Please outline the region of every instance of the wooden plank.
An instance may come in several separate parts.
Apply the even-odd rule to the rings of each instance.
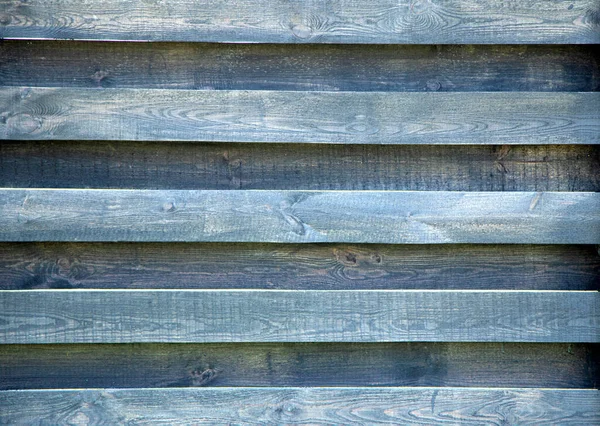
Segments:
[[[249,91],[213,91],[141,89],[24,88],[0,87],[0,135],[1,139],[36,140],[117,140],[283,142],[400,144],[560,144],[600,144],[600,93],[488,92],[455,93],[331,92]]]
[[[165,190],[1,189],[0,194],[0,241],[120,241],[145,242],[290,242],[405,243],[418,244],[441,243],[481,243],[594,244],[600,242],[600,193],[526,192],[345,191],[203,191]]]
[[[0,291],[0,343],[135,343],[140,342],[207,343],[244,342],[396,342],[408,341],[461,342],[600,342],[600,293],[596,291],[583,292],[563,291],[473,291],[373,290],[367,291],[199,290],[29,290],[27,291]]]
[[[581,390],[534,389],[438,388],[211,388],[207,389],[133,389],[29,391],[4,391],[0,393],[0,421],[7,424],[28,425],[33,423],[54,424],[119,424],[123,423],[182,424],[230,424],[231,422],[256,425],[275,424],[399,424],[424,425],[539,424],[590,425],[600,423],[600,392],[591,389]]]
[[[469,92],[478,91],[597,91],[600,86],[600,72],[593,45],[522,45],[518,46],[496,45],[367,45],[288,45],[184,43],[129,43],[58,41],[4,41],[0,47],[0,86],[27,86],[174,89],[351,91],[447,91]]]
[[[104,289],[116,288],[127,289],[287,289],[291,290],[398,289],[600,290],[600,258],[594,246],[553,245],[410,245],[286,244],[172,243],[0,243],[0,289],[9,290],[89,288]]]
[[[597,2],[593,0],[547,1],[524,0],[509,3],[493,0],[482,2],[451,0],[440,2],[424,2],[381,0],[364,1],[350,0],[336,0],[314,3],[256,0],[216,1],[197,3],[183,0],[151,3],[117,0],[98,0],[86,2],[84,9],[79,0],[66,0],[48,3],[44,0],[29,0],[25,3],[15,3],[9,0],[1,0],[0,38],[13,39],[59,39],[102,40],[244,42],[299,43],[461,44],[566,43],[599,43],[600,37]]]
[[[486,146],[464,145],[381,145],[202,143],[193,144],[182,142],[160,143],[142,142],[70,141],[6,141],[0,145],[0,187],[29,188],[125,188],[148,189],[256,189],[311,190],[520,191],[551,191],[600,192],[600,145],[522,145]]]
[[[113,344],[0,345],[0,389],[99,388],[233,386],[481,386],[531,388],[592,388],[598,385],[600,348],[598,344],[464,343],[303,343],[247,344]]]

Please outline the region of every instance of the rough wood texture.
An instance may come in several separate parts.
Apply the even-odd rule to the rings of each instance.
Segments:
[[[0,422],[17,425],[44,424],[159,424],[169,425],[242,423],[250,425],[309,424],[320,425],[343,424],[479,425],[504,425],[508,424],[529,425],[591,425],[600,423],[600,392],[592,390],[429,388],[213,388],[209,389],[161,389],[21,391],[0,391]]]
[[[600,243],[600,193],[526,192],[344,191],[263,191],[103,190],[1,189],[0,194],[0,241],[96,241],[169,242],[328,242],[400,244],[467,243],[594,244]]]
[[[14,1],[2,0],[0,4],[0,38],[37,39],[123,40],[298,43],[398,43],[404,44],[569,43],[600,43],[599,7],[596,0],[546,1],[524,0],[507,2],[498,0],[479,1],[449,0],[445,1],[381,0],[333,0],[326,2],[291,2],[283,0],[249,0],[197,2],[183,0],[166,2],[144,2],[113,0],[86,1],[83,8],[80,0],[47,1],[43,0]]]
[[[124,43],[57,41],[6,41],[0,44],[0,86],[36,86],[173,89],[363,91],[577,91],[583,92],[600,90],[600,67],[593,46],[566,46],[522,45],[518,46],[456,45],[368,45],[229,45],[186,43]]]
[[[228,288],[305,290],[384,289],[486,289],[539,290],[600,290],[600,257],[593,246],[541,245],[430,245],[347,245],[299,244],[155,243],[0,243],[0,289],[9,290],[85,288],[160,289]]]
[[[452,386],[542,388],[591,388],[598,385],[600,347],[596,344],[454,343],[305,343],[285,344],[152,344],[0,345],[0,389],[99,388],[233,386]]]
[[[0,187],[29,188],[103,188],[170,189],[270,189],[293,190],[374,190],[497,191],[600,191],[600,145],[539,145],[511,146],[375,145],[213,143],[192,144],[183,142],[158,143],[148,142],[54,141],[6,141],[0,145]]]
[[[600,93],[488,92],[452,93],[338,92],[223,91],[140,89],[30,88],[0,87],[0,138],[24,140],[112,140],[282,142],[402,144],[593,144],[600,143]]]
[[[187,290],[94,290],[30,290],[28,291],[0,291],[0,343],[129,343],[146,342],[201,343],[250,342],[480,342],[600,342],[600,293],[595,291],[584,292],[562,291],[435,291],[385,290],[379,291]]]

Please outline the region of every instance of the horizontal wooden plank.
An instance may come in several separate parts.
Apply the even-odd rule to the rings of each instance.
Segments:
[[[600,87],[600,70],[597,65],[594,45],[522,45],[518,46],[496,45],[367,45],[289,45],[182,43],[128,43],[60,41],[4,41],[0,46],[0,86],[97,87],[116,88],[252,90],[373,91],[557,91],[598,91]]]
[[[479,342],[600,342],[600,293],[596,291],[583,292],[563,291],[450,291],[373,290],[367,291],[199,290],[29,290],[27,291],[0,291],[0,343],[124,343],[147,342],[209,343],[240,342],[386,342],[390,341]]]
[[[192,424],[226,424],[239,422],[250,425],[293,424],[312,424],[316,425],[345,424],[477,425],[486,424],[562,424],[566,425],[597,424],[600,420],[600,392],[592,390],[449,388],[213,388],[209,389],[150,389],[104,390],[96,389],[41,391],[0,391],[0,421],[7,424],[28,425],[33,423],[54,424],[97,424],[144,423],[177,425]]]
[[[69,141],[6,141],[0,145],[0,187],[29,188],[125,188],[148,189],[260,189],[307,190],[525,191],[551,191],[600,192],[600,145],[512,145],[494,146],[458,145],[373,145],[216,143]]]
[[[117,140],[283,142],[405,144],[593,144],[600,143],[600,93],[490,92],[448,93],[342,92],[240,91],[212,91],[144,89],[26,88],[0,87],[0,138],[5,139],[32,140]]]
[[[346,191],[200,191],[167,190],[1,189],[0,194],[0,241],[56,241],[209,242],[289,242],[407,243],[416,244],[441,243],[546,243],[594,244],[600,242],[600,193],[528,192]]]
[[[553,245],[400,245],[184,243],[0,243],[0,289],[8,290],[88,288],[155,289],[298,289],[303,290],[394,289],[600,290],[600,258],[594,246]]]
[[[233,386],[466,386],[569,388],[590,388],[598,386],[600,375],[600,344],[510,343],[330,343],[227,344],[100,344],[0,345],[0,389],[99,388]]]
[[[404,44],[567,43],[599,43],[600,35],[597,2],[593,0],[547,1],[524,0],[509,3],[493,0],[482,2],[450,0],[444,2],[375,0],[370,1],[342,0],[314,3],[259,0],[214,1],[199,3],[187,1],[154,2],[150,3],[118,0],[98,0],[86,2],[84,9],[79,0],[67,0],[49,3],[43,0],[29,0],[24,3],[1,0],[0,38],[15,39],[49,39],[175,41],[306,43],[400,43]]]

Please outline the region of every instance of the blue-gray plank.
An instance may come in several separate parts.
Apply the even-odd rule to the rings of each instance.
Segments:
[[[37,140],[109,140],[269,142],[408,144],[600,144],[600,93],[591,92],[335,92],[257,91],[203,91],[193,90],[50,88],[0,87],[0,139]]]
[[[593,390],[454,388],[260,388],[148,389],[105,390],[99,389],[36,391],[0,391],[0,423],[15,425],[50,424],[56,425],[87,424],[158,424],[163,425],[226,424],[265,425],[296,424],[327,425],[338,424],[482,425],[591,425],[600,423],[600,392]]]
[[[149,342],[207,343],[242,342],[504,342],[551,342],[600,343],[600,293],[595,291],[544,291],[358,290],[342,291],[294,290],[29,290],[25,291],[0,291],[0,343],[126,343]]]
[[[334,43],[471,44],[556,43],[596,43],[600,41],[599,28],[599,6],[597,0],[521,0],[508,2],[499,0],[334,0],[313,2],[278,0],[215,0],[198,2],[189,0],[154,1],[102,0],[86,1],[83,5],[81,0],[34,0],[22,1],[0,0],[0,38],[38,39],[124,40],[297,43]]]
[[[352,191],[172,190],[26,189],[0,189],[0,241],[67,241],[196,242],[325,242],[409,244],[456,243],[596,244],[600,242],[600,193],[582,192],[516,192]]]

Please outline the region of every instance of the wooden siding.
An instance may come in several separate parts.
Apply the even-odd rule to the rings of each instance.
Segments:
[[[335,0],[331,2],[239,1],[22,1],[0,0],[0,424],[8,424],[596,424],[600,423],[600,71],[595,44],[600,43],[600,9],[596,1],[443,1]]]

